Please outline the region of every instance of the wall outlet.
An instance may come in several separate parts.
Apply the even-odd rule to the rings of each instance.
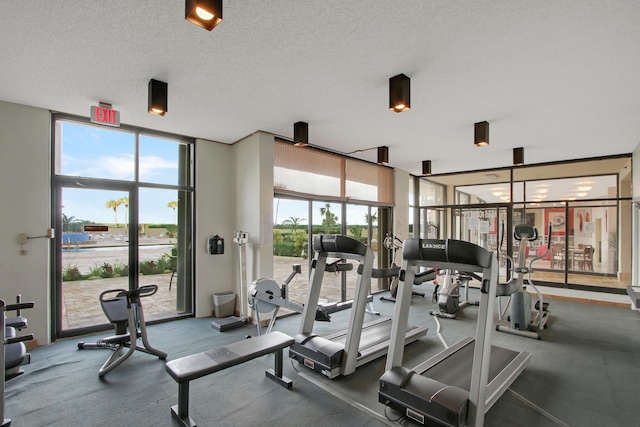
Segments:
[[[28,238],[27,234],[23,233],[20,233],[18,236],[18,243],[22,245],[27,243]]]

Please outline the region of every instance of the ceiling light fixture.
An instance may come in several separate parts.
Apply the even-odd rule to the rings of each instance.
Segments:
[[[308,123],[299,121],[294,124],[294,145],[300,147],[305,147],[309,145],[308,130]]]
[[[592,189],[592,187],[590,186],[582,186],[578,187],[578,190],[585,192],[586,192]]]
[[[520,166],[524,164],[524,149],[523,147],[513,148],[513,165],[516,166]]]
[[[148,113],[164,116],[168,110],[168,84],[151,78],[148,85]]]
[[[411,108],[410,101],[410,78],[404,74],[399,74],[389,79],[389,109],[397,113],[407,110]]]
[[[185,18],[186,20],[210,31],[222,21],[222,9],[223,7],[222,0],[186,0],[185,13]]]
[[[486,120],[481,122],[474,123],[474,144],[477,146],[489,146],[489,124]]]
[[[378,158],[377,162],[378,164],[387,165],[389,161],[389,151],[387,146],[380,146],[377,148],[378,154]]]
[[[425,176],[430,176],[431,174],[431,161],[429,160],[424,160],[426,161],[422,161],[422,175]]]

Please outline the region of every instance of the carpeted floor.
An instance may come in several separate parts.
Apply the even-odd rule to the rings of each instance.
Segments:
[[[638,426],[637,401],[640,391],[640,315],[628,309],[552,300],[550,325],[541,341],[493,332],[493,344],[532,353],[531,364],[485,416],[485,426]],[[101,381],[96,373],[111,352],[104,350],[77,350],[78,341],[94,341],[101,335],[64,340],[32,351],[32,363],[24,368],[25,374],[6,383],[5,412],[15,426],[176,426],[170,415],[170,407],[177,403],[177,385],[165,371],[164,362],[152,356],[138,352]],[[293,389],[289,391],[265,377],[264,371],[273,366],[273,356],[266,356],[191,382],[190,415],[201,426],[246,426],[250,425],[307,426],[362,426],[391,425],[386,416],[396,421],[400,416],[377,402],[378,380],[384,370],[385,357],[362,366],[352,375],[330,380],[285,358],[284,374],[293,380]],[[256,334],[256,327],[248,326],[228,332],[219,332],[211,328],[211,319],[185,319],[149,326],[149,340],[153,346],[168,353],[169,360],[228,344]],[[414,366],[443,349],[433,319],[427,312],[434,307],[430,298],[433,286],[423,285],[428,298],[413,298],[409,323],[429,325],[427,336],[408,346],[405,352],[405,366]],[[475,333],[476,307],[467,307],[453,320],[441,320],[444,338],[449,344]],[[327,332],[344,328],[349,312],[333,313],[331,323],[316,323],[316,332]],[[298,331],[300,315],[278,320],[274,329],[293,335]],[[375,298],[375,307],[385,315],[391,315],[394,304]],[[414,425],[410,420],[400,419],[399,425]],[[368,313],[367,320],[377,317]]]

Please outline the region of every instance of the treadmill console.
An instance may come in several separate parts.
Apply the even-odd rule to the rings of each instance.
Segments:
[[[492,253],[477,245],[469,242],[450,239],[443,240],[439,239],[424,239],[412,238],[404,241],[403,246],[403,259],[408,260],[421,260],[430,261],[436,264],[448,263],[473,266],[483,268],[487,268],[491,266]],[[462,269],[465,271],[472,271],[472,269]]]
[[[342,253],[354,254],[362,256],[366,254],[368,247],[363,243],[353,238],[341,235],[327,235],[319,234],[314,237],[313,244],[313,249],[315,252]]]

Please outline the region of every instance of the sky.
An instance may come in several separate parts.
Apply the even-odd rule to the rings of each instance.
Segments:
[[[59,121],[58,134],[62,142],[56,145],[62,149],[61,155],[57,156],[56,173],[63,175],[131,181],[135,179],[135,134],[115,128]],[[112,224],[117,220],[121,225],[126,219],[126,207],[122,205],[118,207],[116,212],[106,206],[107,202],[129,196],[126,191],[116,191],[64,188],[62,201],[63,212],[66,216],[81,220]],[[158,184],[178,185],[178,141],[149,136],[141,134],[140,141],[139,167],[140,181]],[[175,210],[166,206],[169,202],[178,200],[177,190],[142,188],[140,192],[140,223],[175,223]]]

